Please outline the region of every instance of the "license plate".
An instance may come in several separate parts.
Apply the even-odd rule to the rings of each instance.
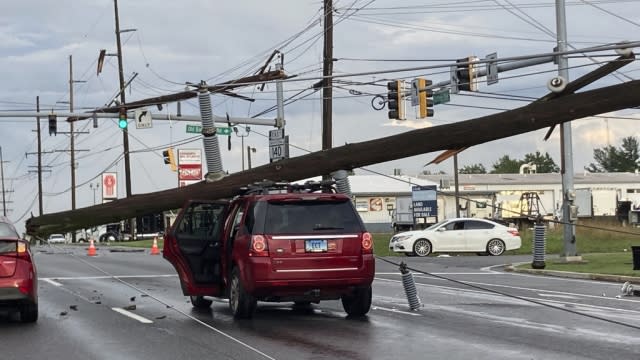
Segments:
[[[313,239],[311,240],[306,240],[305,243],[305,251],[308,252],[326,252],[327,250],[327,240],[325,239]]]

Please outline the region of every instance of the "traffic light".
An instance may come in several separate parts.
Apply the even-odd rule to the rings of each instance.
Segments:
[[[119,116],[119,123],[118,121],[119,128],[124,130],[127,129],[128,123],[128,122],[125,109],[120,109]]]
[[[175,171],[177,170],[176,163],[172,147],[169,147],[167,150],[163,151],[163,153],[164,163],[170,165],[171,171]]]
[[[466,58],[458,60],[455,62],[462,65],[457,65],[456,73],[458,81],[458,89],[468,91],[478,91],[477,84],[475,80],[477,77],[476,62],[478,58],[474,56],[471,56]]]
[[[434,116],[434,112],[433,107],[434,104],[433,99],[433,90],[425,88],[432,85],[433,81],[421,78],[416,79],[417,84],[418,96],[419,114],[419,118],[431,117]]]
[[[402,101],[403,97],[403,85],[404,81],[400,80],[395,80],[387,83],[388,93],[387,99],[388,109],[388,118],[391,119],[405,120],[404,105]]]
[[[57,115],[53,114],[49,114],[48,116],[49,124],[49,135],[56,135],[57,133]]]

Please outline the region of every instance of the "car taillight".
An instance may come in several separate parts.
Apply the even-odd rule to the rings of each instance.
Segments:
[[[372,253],[373,251],[373,240],[371,234],[367,232],[365,232],[362,236],[362,247],[363,253]]]
[[[507,230],[512,236],[519,236],[519,231],[515,229],[511,229]]]
[[[29,259],[29,254],[27,250],[27,244],[19,241],[17,244],[17,257],[20,258]]]
[[[268,247],[266,239],[263,235],[253,235],[251,239],[251,243],[249,256],[269,256]]]

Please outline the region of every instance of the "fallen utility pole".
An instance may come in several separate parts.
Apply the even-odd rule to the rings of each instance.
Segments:
[[[597,114],[640,106],[640,79],[625,83],[573,94],[543,102],[534,102],[523,107],[474,119],[438,126],[410,131],[402,134],[334,148],[280,161],[230,175],[212,183],[201,182],[186,187],[145,194],[73,211],[67,211],[30,218],[26,223],[27,232],[32,235],[44,236],[54,232],[62,232],[109,223],[148,213],[180,208],[187,199],[217,199],[231,197],[240,186],[263,179],[295,181],[344,169],[350,169],[446,149],[467,147],[532,131]]]

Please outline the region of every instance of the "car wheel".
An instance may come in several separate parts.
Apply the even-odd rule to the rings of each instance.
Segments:
[[[499,256],[503,254],[505,250],[505,245],[503,241],[499,239],[493,239],[488,242],[487,247],[487,253],[493,256]]]
[[[231,283],[229,294],[229,305],[232,313],[235,318],[251,318],[258,302],[249,294],[245,290],[240,277],[240,270],[236,267],[232,270]]]
[[[212,303],[212,300],[206,299],[202,296],[190,296],[190,299],[192,304],[194,308],[202,309],[206,309],[210,307]]]
[[[371,306],[372,296],[372,291],[371,286],[364,288],[359,288],[355,290],[352,294],[347,295],[343,295],[341,299],[345,312],[350,316],[355,317],[359,317],[363,316],[369,312]]]
[[[37,321],[38,317],[38,304],[36,303],[26,303],[28,304],[23,304],[20,309],[20,317],[22,322],[28,323],[32,323]]]
[[[432,249],[431,243],[428,240],[424,239],[419,239],[414,242],[413,249],[413,253],[421,257],[427,256],[431,253]]]

